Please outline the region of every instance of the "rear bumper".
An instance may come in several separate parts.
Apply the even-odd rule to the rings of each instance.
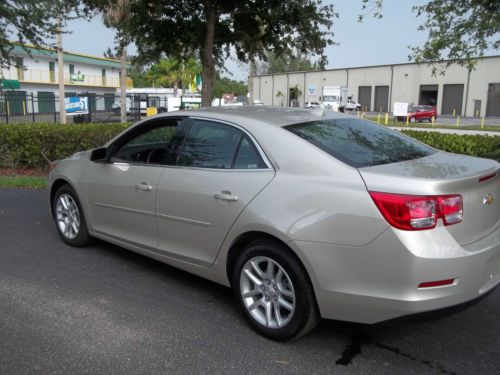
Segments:
[[[294,245],[297,249],[310,273],[314,286],[321,315],[325,318],[367,323],[375,323],[405,315],[444,308],[466,302],[478,297],[492,289],[500,283],[500,228],[485,238],[464,248],[457,244],[445,229],[439,227],[432,231],[406,232],[389,228],[368,245],[361,247],[351,247],[309,242],[294,241]],[[454,285],[422,289],[418,288],[419,283],[456,278]]]

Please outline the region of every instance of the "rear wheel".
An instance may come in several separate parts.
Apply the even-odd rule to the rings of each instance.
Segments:
[[[59,234],[63,240],[68,244],[77,247],[84,246],[90,243],[92,239],[90,237],[85,219],[80,203],[76,194],[72,188],[68,185],[63,185],[57,190],[52,203],[53,216],[56,222],[56,226]]]
[[[236,262],[233,271],[232,282],[234,294],[251,326],[259,333],[273,340],[284,341],[304,335],[314,328],[320,319],[312,286],[302,265],[299,261],[285,246],[271,241],[263,240],[253,242],[246,247]]]

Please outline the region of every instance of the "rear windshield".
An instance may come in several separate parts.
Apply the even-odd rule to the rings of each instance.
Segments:
[[[365,120],[350,118],[328,119],[286,126],[284,128],[304,139],[336,158],[349,165],[358,168],[404,161],[427,156],[435,153],[435,150],[395,131],[390,130]]]

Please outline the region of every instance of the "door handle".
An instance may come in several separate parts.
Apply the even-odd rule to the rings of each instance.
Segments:
[[[232,195],[230,191],[223,191],[220,193],[216,193],[214,196],[214,198],[218,200],[229,201],[236,201],[238,200],[238,196],[234,195]]]
[[[150,191],[152,190],[152,186],[147,184],[146,182],[141,182],[140,184],[136,184],[135,187],[136,190],[141,191]]]

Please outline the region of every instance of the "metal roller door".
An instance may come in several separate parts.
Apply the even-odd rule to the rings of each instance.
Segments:
[[[488,89],[488,96],[487,103],[486,116],[496,117],[500,117],[500,83],[490,83]]]
[[[439,85],[420,85],[419,99],[418,104],[421,105],[427,105],[436,106],[437,102],[438,92]]]
[[[388,108],[389,88],[389,86],[376,86],[375,89],[375,106],[374,110],[377,112],[387,112]]]
[[[444,84],[443,87],[443,96],[442,109],[441,114],[453,114],[454,110],[456,115],[462,115],[462,107],[464,88],[464,84]]]
[[[359,102],[364,110],[369,111],[371,110],[371,95],[372,87],[370,86],[359,86],[358,94],[359,100]]]

